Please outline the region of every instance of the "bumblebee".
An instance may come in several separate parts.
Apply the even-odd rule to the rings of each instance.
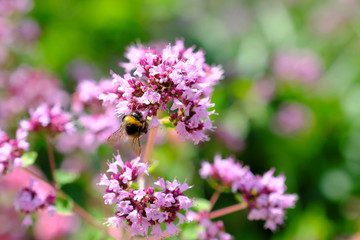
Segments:
[[[115,143],[119,141],[124,135],[127,136],[130,141],[130,144],[132,149],[137,156],[141,156],[141,149],[140,142],[139,138],[145,133],[146,134],[148,130],[148,125],[147,121],[143,118],[141,113],[137,111],[135,111],[135,112],[131,114],[125,115],[122,117],[122,122],[120,128],[112,134],[111,134],[107,140],[110,143]]]

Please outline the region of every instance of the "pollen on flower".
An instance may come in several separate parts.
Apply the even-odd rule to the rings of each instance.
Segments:
[[[170,120],[176,128],[177,133],[184,139],[193,140],[195,144],[209,139],[204,130],[212,130],[213,126],[209,116],[215,113],[212,109],[214,106],[210,99],[214,87],[223,76],[223,72],[220,66],[210,66],[205,63],[204,51],[194,51],[195,47],[185,48],[183,40],[177,40],[174,46],[168,45],[161,49],[147,48],[141,45],[129,47],[126,56],[130,62],[119,64],[124,68],[127,73],[123,77],[113,73],[113,81],[116,91],[105,94],[101,94],[99,98],[105,103],[110,103],[116,105],[116,113],[120,115],[127,114],[137,111],[142,112],[144,118],[148,117],[157,116],[158,111],[167,111]],[[133,76],[130,74],[133,70]]]
[[[144,189],[138,189],[131,184],[137,177],[140,173],[147,173],[147,166],[143,163],[139,163],[139,159],[124,163],[121,159],[119,154],[117,155],[114,162],[108,162],[109,168],[107,172],[111,174],[110,178],[104,173],[101,179],[99,185],[103,185],[107,187],[106,192],[103,196],[105,204],[115,205],[116,209],[115,216],[108,218],[106,224],[122,228],[130,228],[133,236],[136,235],[147,236],[150,228],[151,234],[158,237],[164,234],[171,235],[176,234],[179,230],[176,226],[188,220],[180,211],[186,212],[193,204],[192,200],[186,196],[183,192],[191,187],[186,182],[182,184],[175,179],[173,182],[166,181],[161,177],[154,184],[158,186],[161,190],[157,190],[152,187],[148,187]],[[160,223],[166,224],[166,230],[163,232],[160,227]],[[177,218],[178,222],[175,224]]]

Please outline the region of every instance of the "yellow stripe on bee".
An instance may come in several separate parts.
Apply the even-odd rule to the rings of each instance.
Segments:
[[[130,124],[135,125],[139,127],[142,126],[142,123],[134,117],[132,116],[126,116],[124,120],[126,124]]]

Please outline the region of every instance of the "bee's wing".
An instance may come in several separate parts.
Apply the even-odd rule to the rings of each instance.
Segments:
[[[141,149],[140,142],[139,138],[133,138],[135,139],[131,139],[130,144],[132,149],[137,156],[140,156],[141,154]]]
[[[123,137],[124,133],[124,127],[122,124],[121,127],[116,131],[108,137],[107,142],[110,143],[115,143],[117,142]]]

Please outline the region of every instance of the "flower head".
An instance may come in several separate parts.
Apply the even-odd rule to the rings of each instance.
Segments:
[[[222,186],[231,186],[231,188],[234,193],[238,191],[242,194],[243,201],[245,202],[250,210],[248,217],[249,220],[265,220],[265,228],[268,228],[274,231],[278,225],[282,225],[285,217],[285,210],[288,208],[293,208],[297,199],[297,194],[285,194],[286,187],[285,182],[285,177],[282,175],[275,177],[273,176],[275,169],[270,170],[262,176],[254,175],[247,166],[243,167],[240,163],[236,163],[233,158],[223,159],[217,154],[213,165],[207,162],[203,163],[200,172],[201,177],[205,178],[209,177],[221,182]]]
[[[289,80],[295,80],[302,81],[308,83],[316,81],[320,76],[322,72],[322,67],[319,58],[313,53],[309,51],[303,50],[293,50],[289,51],[281,51],[277,53],[274,59],[273,65],[272,67],[275,75],[282,79]]]
[[[273,176],[275,169],[273,168],[267,172],[262,176],[250,174],[246,178],[237,180],[233,185],[233,191],[239,190],[242,194],[243,199],[247,204],[250,211],[248,218],[250,220],[265,220],[265,227],[273,231],[276,230],[277,226],[284,224],[285,212],[286,208],[293,208],[298,197],[296,194],[285,194],[286,187],[285,184],[285,177],[282,175],[275,177]]]
[[[163,49],[147,48],[141,45],[137,46],[130,46],[126,55],[130,62],[119,64],[124,67],[127,74],[122,77],[113,73],[113,84],[117,91],[100,95],[100,98],[106,103],[112,103],[116,105],[116,111],[119,115],[131,113],[137,111],[142,112],[143,118],[157,116],[158,111],[168,111],[170,119],[179,135],[186,139],[190,139],[197,143],[208,140],[204,130],[211,130],[213,127],[209,116],[215,113],[213,110],[208,110],[215,106],[210,100],[214,85],[222,78],[222,70],[219,66],[211,67],[205,63],[204,52],[202,51],[195,52],[193,47],[185,49],[183,40],[177,40],[175,46],[167,45]],[[133,71],[133,76],[129,74]]]
[[[95,151],[100,145],[105,143],[108,137],[119,128],[119,121],[114,112],[114,107],[110,106],[104,106],[98,98],[98,95],[102,93],[106,93],[111,91],[113,87],[110,80],[102,80],[98,83],[92,80],[82,80],[79,84],[74,94],[73,95],[71,107],[73,113],[77,118],[76,124],[77,130],[70,134],[63,134],[58,138],[57,145],[59,152],[67,153],[77,149],[85,150],[89,152]]]
[[[24,120],[20,123],[22,128],[28,131],[39,131],[44,130],[52,134],[56,134],[58,133],[65,132],[69,133],[69,132],[73,131],[73,123],[70,121],[71,115],[62,111],[59,106],[50,107],[46,104],[42,104],[35,110],[30,112],[30,120]]]
[[[16,139],[10,139],[8,134],[0,130],[0,174],[4,174],[11,171],[15,168],[22,166],[22,162],[21,157],[24,151],[27,151],[29,147],[29,143],[26,141],[28,133],[19,127],[16,133]]]
[[[199,172],[201,177],[205,179],[206,178],[210,177],[215,180],[219,181],[224,186],[230,186],[237,180],[245,177],[246,175],[251,173],[249,167],[245,166],[245,167],[240,164],[230,157],[226,159],[222,159],[220,155],[216,155],[214,159],[213,165],[206,161],[202,163],[202,166]]]
[[[23,225],[27,226],[32,225],[31,214],[41,209],[47,209],[49,215],[53,215],[55,212],[55,205],[54,207],[55,200],[55,196],[51,192],[44,200],[39,197],[37,192],[33,189],[33,185],[37,183],[36,182],[32,180],[29,187],[24,188],[18,192],[17,198],[14,201],[14,205],[16,210],[27,215],[24,217]]]
[[[164,233],[172,235],[179,231],[175,224],[175,220],[179,219],[177,225],[188,219],[179,212],[183,210],[186,212],[192,205],[192,200],[187,197],[183,192],[189,188],[186,182],[182,184],[175,179],[173,182],[166,181],[161,177],[154,184],[162,189],[157,191],[152,187],[148,187],[144,189],[130,188],[133,182],[140,173],[147,173],[147,167],[144,163],[139,163],[139,159],[124,163],[121,159],[119,155],[117,155],[114,162],[108,162],[109,168],[107,172],[111,173],[110,179],[105,173],[101,179],[99,185],[103,185],[108,186],[104,195],[105,204],[114,204],[116,208],[115,216],[107,219],[107,224],[116,226],[122,228],[129,226],[133,235],[147,236],[150,227],[152,235],[159,236]],[[163,233],[160,227],[160,223],[165,223],[166,229]]]

